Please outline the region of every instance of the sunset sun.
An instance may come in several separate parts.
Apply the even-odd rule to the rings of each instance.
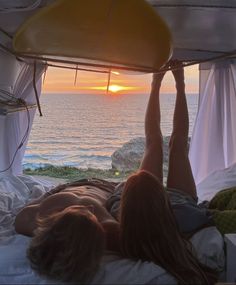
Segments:
[[[136,87],[126,86],[113,84],[109,86],[109,92],[114,93],[114,94],[117,93],[117,94],[122,92],[124,91],[128,91],[137,89]],[[107,86],[98,86],[96,87],[91,87],[88,89],[98,90],[105,91],[107,90]]]
[[[125,90],[125,87],[118,85],[110,85],[109,87],[109,91],[113,92],[111,93],[116,93],[120,91]]]

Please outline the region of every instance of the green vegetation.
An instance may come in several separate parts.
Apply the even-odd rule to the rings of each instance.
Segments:
[[[105,170],[89,168],[90,169],[80,169],[72,167],[60,167],[51,166],[43,168],[39,168],[35,170],[27,169],[24,170],[24,174],[31,175],[49,176],[51,177],[65,179],[69,182],[69,181],[73,181],[84,178],[92,178],[90,177],[117,181],[121,181],[126,179],[133,171],[125,172],[120,172],[116,170],[112,169]]]

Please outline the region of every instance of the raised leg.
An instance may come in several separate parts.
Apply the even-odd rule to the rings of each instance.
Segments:
[[[167,188],[174,188],[183,191],[191,196],[197,199],[196,188],[191,168],[190,162],[188,156],[188,140],[189,122],[188,111],[185,92],[184,76],[184,72],[182,67],[172,71],[176,82],[176,89],[177,91],[176,100],[173,123],[173,129],[169,145],[169,168],[167,182]]]
[[[160,104],[159,99],[161,83],[164,76],[164,73],[163,73],[153,75],[153,80],[148,104],[145,117],[145,128],[146,146],[144,156],[140,168],[141,170],[145,170],[150,172],[154,175],[159,179],[162,184],[163,180],[163,140],[160,125]]]

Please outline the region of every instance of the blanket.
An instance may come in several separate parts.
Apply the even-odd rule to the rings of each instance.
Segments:
[[[209,210],[210,208],[213,215],[213,217],[214,221],[219,231],[223,234],[232,233],[236,233],[236,188],[235,187],[231,188],[225,189],[217,193],[210,202],[209,205]]]

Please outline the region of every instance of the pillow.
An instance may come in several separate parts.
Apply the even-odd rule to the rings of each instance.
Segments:
[[[112,254],[113,253],[108,253],[103,259],[100,269],[96,275],[95,275],[94,279],[91,284],[142,284],[146,284],[150,282],[155,278],[155,284],[177,284],[176,280],[171,276],[162,268],[158,266],[151,262],[133,261],[129,259],[124,259]]]
[[[145,284],[154,279],[158,281],[156,284],[177,284],[174,278],[169,275],[164,269],[150,262],[133,261],[126,259],[122,259],[108,251],[103,259],[99,270],[91,283],[92,284]],[[26,256],[26,250],[30,242],[30,238],[20,235],[16,235],[5,241],[0,243],[0,250],[1,254],[0,259],[0,284],[55,284],[55,281],[46,279],[46,278],[40,276],[31,269],[30,264]],[[61,284],[57,280],[56,284]]]
[[[92,285],[99,284],[155,284],[177,284],[174,278],[167,273],[164,269],[151,262],[133,261],[119,257],[110,252],[107,252],[103,259],[99,270],[91,283]],[[31,239],[22,235],[16,235],[0,243],[0,284],[55,284],[55,281],[47,279],[39,275],[31,269],[30,264],[26,256],[26,250]],[[191,239],[194,248],[200,261],[204,264],[219,271],[224,270],[224,261],[223,238],[214,226],[202,230],[195,234]],[[61,284],[57,280],[56,284]]]
[[[199,261],[209,267],[219,272],[223,271],[225,267],[225,263],[224,242],[223,237],[214,225],[213,227],[208,227],[201,230],[194,234],[190,240],[194,248]]]
[[[31,269],[30,264],[26,256],[26,250],[30,241],[30,238],[20,235],[15,235],[6,240],[0,244],[0,250],[1,254],[0,259],[0,284],[55,284],[55,282],[47,280],[44,278],[42,278],[38,275]]]

